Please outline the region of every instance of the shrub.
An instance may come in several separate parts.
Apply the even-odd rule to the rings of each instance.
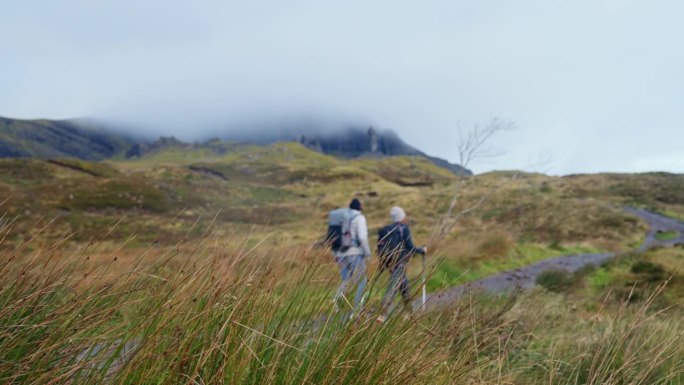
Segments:
[[[655,235],[655,239],[662,241],[668,241],[676,239],[679,235],[680,234],[676,231],[658,231]]]
[[[514,242],[509,235],[501,233],[494,233],[488,235],[478,244],[477,249],[478,255],[482,257],[500,257],[508,255],[514,246]]]
[[[605,267],[602,267],[595,270],[588,278],[589,284],[596,290],[601,290],[607,286],[611,281],[612,277],[609,269]]]
[[[661,281],[665,279],[665,269],[662,265],[658,264],[648,261],[638,261],[631,265],[630,271],[634,274],[640,275],[642,279],[648,282],[657,282]]]
[[[561,292],[566,290],[574,283],[575,279],[573,274],[565,270],[555,269],[550,269],[552,270],[547,270],[539,274],[536,280],[536,284],[541,286],[550,291],[557,292]]]
[[[160,189],[150,185],[144,180],[140,178],[129,178],[125,179],[109,179],[98,183],[84,184],[74,191],[71,197],[65,197],[60,204],[65,209],[95,210],[114,209],[141,209],[159,212],[165,211],[168,207],[168,201],[163,191]]]
[[[563,248],[558,239],[553,239],[549,244],[548,246],[550,249],[557,250],[563,250]]]

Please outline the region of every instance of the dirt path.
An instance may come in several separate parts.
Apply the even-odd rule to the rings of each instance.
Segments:
[[[495,294],[518,289],[528,289],[535,285],[537,277],[543,272],[549,270],[564,270],[570,272],[574,272],[588,265],[598,266],[614,257],[615,253],[602,253],[600,254],[586,254],[562,256],[544,260],[516,269],[502,272],[498,274],[429,294],[426,305],[426,309],[434,309],[448,304],[459,298],[469,291],[482,291]],[[637,251],[642,252],[654,246],[670,246],[680,243],[684,243],[684,223],[642,209],[628,208],[624,210],[630,214],[634,215],[648,223],[649,230],[643,243]],[[678,236],[674,239],[667,241],[661,241],[656,238],[657,232],[678,231]],[[422,300],[418,299],[413,304],[414,309],[420,308]]]

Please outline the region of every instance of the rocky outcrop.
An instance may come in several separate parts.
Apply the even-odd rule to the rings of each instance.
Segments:
[[[371,126],[368,130],[354,129],[341,130],[336,132],[302,135],[299,142],[313,150],[340,157],[353,158],[364,156],[417,156],[424,157],[437,165],[448,169],[458,175],[472,175],[471,171],[440,158],[430,156],[407,144],[392,130],[378,130]]]
[[[162,136],[150,144],[142,142],[135,143],[126,151],[125,156],[127,158],[141,157],[149,153],[169,148],[188,148],[197,147],[197,145],[188,144],[179,140],[173,136],[167,137]]]

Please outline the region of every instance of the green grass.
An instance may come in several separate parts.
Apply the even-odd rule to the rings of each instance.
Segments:
[[[141,179],[136,180],[130,178],[126,179],[112,179],[101,182],[93,182],[85,184],[75,189],[71,195],[63,199],[60,206],[67,209],[74,209],[87,210],[91,209],[98,210],[106,209],[110,208],[115,209],[141,209],[161,212],[166,210],[168,203],[165,194],[158,188],[151,186]]]
[[[611,273],[608,268],[604,267],[598,267],[593,273],[589,275],[588,280],[591,288],[597,291],[603,290],[610,283],[612,278]]]
[[[21,187],[36,185],[52,180],[54,176],[49,165],[42,161],[30,159],[0,159],[0,182]]]
[[[667,231],[663,232],[657,232],[654,237],[658,240],[663,241],[670,241],[675,239],[679,237],[679,233],[676,231]]]
[[[73,158],[57,158],[47,161],[51,164],[71,170],[84,173],[96,177],[113,177],[119,175],[118,170],[106,163],[85,161]]]
[[[427,287],[432,291],[441,288],[474,281],[503,271],[516,269],[545,259],[559,256],[599,252],[597,250],[583,245],[567,246],[557,246],[553,248],[544,245],[523,243],[517,245],[505,255],[479,260],[458,260],[446,258],[438,264],[434,273],[428,281]]]
[[[146,163],[153,164],[158,163],[185,164],[195,162],[199,159],[212,158],[216,158],[217,156],[215,152],[207,148],[194,148],[172,147],[167,147],[160,151],[152,152],[146,155],[141,159],[132,159],[127,162],[134,163]]]

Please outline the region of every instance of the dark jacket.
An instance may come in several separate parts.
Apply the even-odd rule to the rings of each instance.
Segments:
[[[414,253],[424,253],[424,249],[414,245],[408,224],[400,223],[394,223],[381,228],[378,233],[378,252],[383,266],[399,263],[406,263]]]

